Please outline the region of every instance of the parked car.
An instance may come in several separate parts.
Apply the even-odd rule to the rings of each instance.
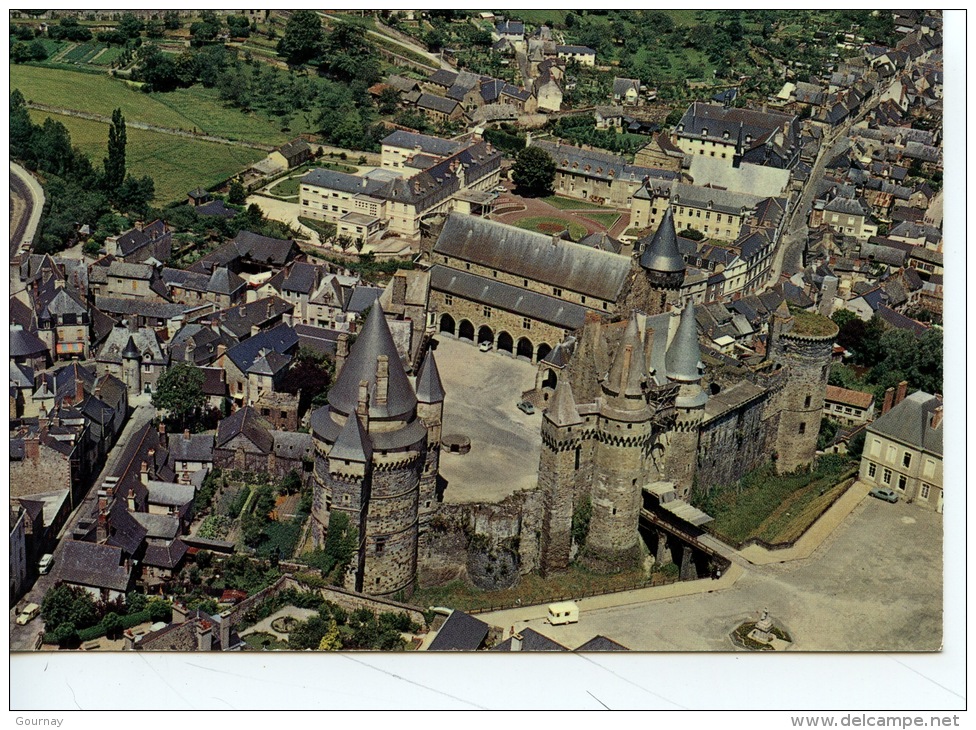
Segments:
[[[487,352],[491,350],[492,344],[490,341],[484,341],[479,344],[479,350],[482,352]]]
[[[898,500],[898,496],[891,488],[874,488],[868,493],[872,496],[891,503],[896,503]]]
[[[51,554],[44,554],[40,560],[38,566],[39,574],[43,575],[49,572],[54,561],[54,556]]]
[[[40,606],[35,603],[28,603],[17,617],[16,622],[19,625],[25,625],[35,618],[40,612]]]
[[[517,407],[527,415],[531,415],[535,413],[535,408],[529,401],[523,401],[518,403]]]

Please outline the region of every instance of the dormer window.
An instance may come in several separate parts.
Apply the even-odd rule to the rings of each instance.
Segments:
[[[708,129],[707,128],[703,128],[701,132],[702,137],[706,137],[708,133]]]
[[[725,139],[725,140],[729,139],[729,131],[727,130],[723,132],[723,139]]]

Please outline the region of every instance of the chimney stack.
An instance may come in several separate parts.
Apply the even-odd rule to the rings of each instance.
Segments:
[[[894,394],[894,388],[888,387],[885,392],[883,404],[882,409],[882,415],[888,412],[891,408],[893,404]]]
[[[187,614],[189,612],[185,604],[175,601],[172,603],[172,623],[176,625],[182,624],[186,622]]]
[[[907,381],[902,381],[898,384],[894,402],[892,406],[897,405],[903,401],[906,396],[908,384]]]
[[[378,405],[386,405],[388,396],[389,376],[389,372],[388,357],[384,355],[377,356],[377,374],[376,381],[377,385],[376,398]]]
[[[515,633],[511,638],[511,651],[518,652],[522,650],[523,638],[520,633]]]
[[[190,431],[188,428],[184,430],[183,437],[184,441],[189,441],[191,440]]]
[[[147,453],[148,459],[148,475],[149,479],[155,480],[157,477],[156,470],[155,453],[155,449],[150,448]]]
[[[130,487],[129,492],[127,498],[127,506],[130,512],[136,512],[135,495],[134,489]]]
[[[343,332],[339,334],[337,341],[336,362],[335,374],[337,378],[348,355],[349,353],[349,333]]]
[[[364,380],[361,380],[358,388],[358,396],[356,413],[363,419],[368,417],[369,402],[368,381]]]
[[[166,447],[168,442],[165,424],[161,421],[158,426],[158,439],[161,446]]]
[[[84,383],[81,378],[76,375],[75,384],[75,392],[73,405],[80,405],[84,400],[85,396]]]
[[[39,435],[26,437],[24,440],[24,450],[25,458],[30,459],[32,463],[36,464],[39,460],[39,446],[40,444]]]
[[[140,469],[140,481],[145,485],[148,481],[148,465],[146,461],[142,461]]]
[[[211,651],[213,640],[212,631],[212,622],[201,618],[196,625],[197,647],[197,651]]]
[[[934,429],[938,428],[941,424],[944,414],[942,405],[937,406],[932,414],[931,421],[931,427]]]

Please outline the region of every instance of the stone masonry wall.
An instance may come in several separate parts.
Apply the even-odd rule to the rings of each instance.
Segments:
[[[823,412],[823,403],[829,374],[834,336],[824,337],[810,337],[791,333],[780,335],[774,346],[773,358],[787,370],[787,381],[774,400],[780,415],[775,448],[777,455],[777,471],[782,474],[810,464],[815,457],[816,443]]]
[[[379,458],[372,472],[372,486],[365,523],[365,533],[361,533],[361,549],[365,555],[362,591],[372,595],[393,595],[401,592],[408,597],[413,592],[416,574],[418,529],[417,512],[419,488],[419,474],[422,462],[420,451],[410,451]]]

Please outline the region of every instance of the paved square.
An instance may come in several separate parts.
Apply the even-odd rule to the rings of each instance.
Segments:
[[[445,503],[496,502],[517,491],[536,487],[541,444],[541,411],[529,416],[516,409],[522,393],[535,386],[536,366],[497,352],[482,352],[472,344],[438,334],[435,354],[445,393],[443,435],[460,434],[470,438],[471,451],[463,456],[442,451],[440,470],[448,484],[444,497]]]

